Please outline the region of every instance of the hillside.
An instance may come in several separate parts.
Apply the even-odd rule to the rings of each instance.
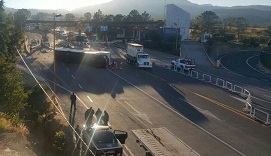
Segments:
[[[83,15],[84,13],[88,12],[92,13],[92,15],[100,9],[104,14],[114,14],[112,15],[120,14],[127,15],[131,10],[136,9],[141,13],[146,11],[151,14],[152,18],[159,19],[163,19],[164,15],[165,7],[165,0],[136,0],[138,1],[132,0],[114,0],[110,2],[97,5],[87,6],[80,8],[78,8],[72,11],[62,10],[45,10],[29,9],[33,15],[39,12],[54,13],[54,12],[63,14],[70,13],[79,14]],[[210,5],[211,4],[200,5],[193,3],[187,0],[172,0],[168,2],[175,4],[184,10],[190,13],[191,19],[197,16],[203,12],[208,10],[209,11],[213,11],[219,16],[223,19],[223,18],[231,16],[239,17],[243,17],[247,19],[248,23],[255,24],[271,24],[271,6],[258,5],[244,6],[223,7]],[[6,11],[14,11],[14,9],[6,8]]]

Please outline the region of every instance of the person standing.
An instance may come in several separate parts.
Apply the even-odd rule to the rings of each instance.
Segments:
[[[94,116],[94,111],[91,106],[90,108],[86,110],[85,115],[86,125],[89,126],[92,124],[93,114]]]
[[[74,110],[76,110],[76,96],[73,92],[71,96],[70,95],[71,104],[70,111],[72,108],[72,106],[74,106]]]
[[[109,113],[108,115],[107,111],[104,111],[104,114],[102,118],[103,122],[104,125],[108,125],[109,117]]]
[[[99,125],[101,118],[100,120],[102,113],[102,111],[98,108],[95,114],[95,115],[97,119]]]

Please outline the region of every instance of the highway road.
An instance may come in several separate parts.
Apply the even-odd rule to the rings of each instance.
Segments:
[[[159,62],[164,64],[168,63],[166,58],[171,59],[172,56],[165,57],[164,54],[157,53],[154,59],[158,61],[152,70],[142,70],[124,63],[122,65],[122,69],[99,69],[83,66],[57,63],[57,94],[62,108],[67,118],[71,120],[73,126],[78,124],[82,125],[84,122],[83,118],[86,108],[93,107],[96,111],[98,107],[109,112],[110,118],[110,123],[114,129],[127,130],[129,135],[125,146],[124,155],[145,155],[145,151],[141,148],[139,143],[136,143],[137,138],[133,135],[132,130],[155,128],[165,128],[201,155],[269,155],[271,152],[271,128],[249,118],[246,114],[241,111],[244,106],[243,100],[237,96],[210,84],[188,77],[159,66]],[[26,57],[26,58],[38,74],[45,78],[52,88],[53,75],[52,70],[52,52],[44,53],[37,51]],[[235,74],[208,66],[209,67],[196,67],[202,71],[207,70],[208,73],[218,75],[218,73],[225,73],[219,76],[231,78],[235,77]],[[78,97],[77,109],[75,113],[75,118],[70,117],[70,103],[69,98],[70,92],[75,92]],[[119,62],[124,62],[123,57],[123,50],[112,47],[112,56]],[[164,146],[170,151],[172,155],[181,155],[173,147],[175,146],[165,144]],[[252,88],[256,86],[251,85]]]

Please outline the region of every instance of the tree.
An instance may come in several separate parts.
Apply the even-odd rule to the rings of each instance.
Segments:
[[[0,99],[1,103],[0,106],[0,110],[9,114],[15,114],[19,113],[19,111],[23,110],[26,104],[26,101],[30,92],[26,92],[23,87],[23,83],[20,81],[22,77],[22,75],[15,66],[15,64],[6,62],[5,59],[0,58],[0,75],[1,73],[0,82],[0,91],[1,91],[0,95]]]
[[[46,20],[46,18],[50,15],[47,13],[39,12],[35,15],[33,15],[30,17],[34,20]]]
[[[28,20],[26,19],[30,18],[31,14],[31,12],[26,9],[21,9],[17,10],[14,14],[14,22],[15,26],[17,29],[21,29],[22,26],[25,20]]]
[[[219,27],[220,24],[221,26],[221,23],[218,16],[213,12],[211,11],[206,11],[204,12],[197,17],[196,18],[195,23],[199,29],[200,31],[201,29],[201,33],[205,33],[205,32],[214,34],[215,33],[216,33]]]
[[[67,21],[75,21],[76,19],[74,15],[75,14],[69,13],[65,15],[64,19]]]
[[[231,31],[234,25],[234,17],[228,17],[223,20],[224,25],[224,29],[230,31]]]
[[[236,17],[234,20],[234,25],[236,28],[238,42],[240,39],[240,34],[244,32],[245,32],[247,25],[245,18],[241,17]]]
[[[94,13],[93,20],[94,21],[102,21],[104,17],[104,15],[103,15],[101,10],[99,9],[98,11]]]
[[[3,20],[5,14],[4,10],[5,12],[4,7],[4,1],[2,0],[0,2],[0,22],[3,22],[4,18]]]
[[[119,22],[123,21],[124,15],[120,14],[118,14],[114,16],[113,19],[114,22]]]
[[[103,21],[110,22],[112,22],[114,18],[114,16],[112,15],[105,15],[103,19]]]
[[[92,16],[90,12],[88,12],[84,14],[84,16],[86,20],[90,21]]]
[[[141,14],[142,22],[145,22],[150,21],[151,17],[151,15],[145,11]]]
[[[123,19],[127,22],[141,22],[142,20],[142,18],[140,14],[137,10],[133,10]]]
[[[16,47],[20,47],[20,42],[18,42],[22,40],[22,33],[15,28],[13,14],[5,15],[3,7],[3,1],[0,1],[0,17],[1,21],[0,34],[0,75],[0,111],[11,115],[15,115],[19,113],[23,109],[26,104],[26,100],[27,100],[29,92],[26,92],[23,87],[23,83],[21,81],[22,74],[18,70],[15,65],[16,55],[17,54]],[[15,13],[17,20],[25,20],[28,16],[24,9],[19,10]],[[18,19],[18,17],[21,17],[25,19]]]

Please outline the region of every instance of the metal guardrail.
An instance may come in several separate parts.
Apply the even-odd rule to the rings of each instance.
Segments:
[[[229,91],[233,91],[233,84],[227,81],[226,82],[224,87],[226,88],[224,89],[228,89]]]
[[[222,88],[226,89],[234,93],[236,93],[240,95],[242,97],[246,99],[245,102],[245,106],[243,109],[243,111],[248,113],[248,115],[252,118],[257,119],[264,122],[266,125],[270,125],[270,114],[262,109],[258,108],[255,108],[251,99],[251,94],[248,90],[241,87],[242,86],[235,85],[232,83],[219,78],[216,78],[215,85]],[[195,78],[199,80],[213,84],[212,82],[212,78],[210,75],[202,73],[202,77],[200,80],[199,73],[199,72],[194,70],[188,71],[188,74],[185,73],[183,69],[182,71],[180,68],[180,73],[190,77]],[[179,72],[178,71],[176,66],[172,66],[173,71]]]
[[[266,115],[266,121],[264,122],[266,125],[270,125],[269,118],[269,113],[266,112],[257,108],[255,108],[253,109],[252,118],[257,118],[256,112],[258,112],[262,114]]]

